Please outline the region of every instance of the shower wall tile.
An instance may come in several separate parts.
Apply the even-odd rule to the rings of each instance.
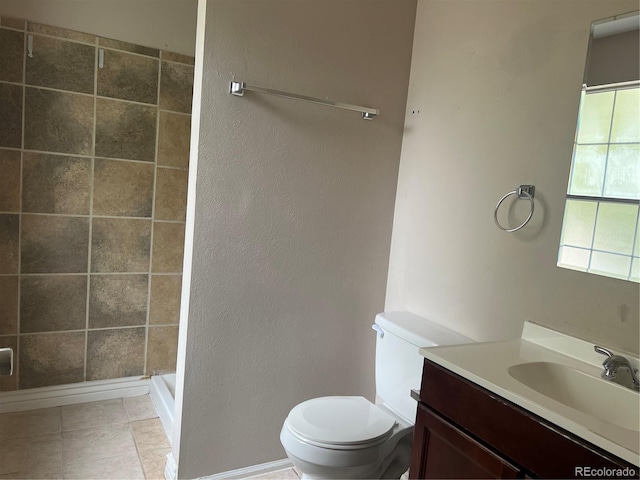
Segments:
[[[147,352],[147,358],[146,373],[147,375],[171,372],[176,370],[177,349],[178,337],[178,326],[162,326],[160,327],[154,326],[149,328]]]
[[[64,333],[52,333],[25,335],[19,336],[19,385],[21,389],[79,382],[84,381],[85,332],[66,332]]]
[[[144,370],[145,328],[122,328],[124,329],[94,330],[88,332],[87,357],[87,380],[95,380],[142,375]]]
[[[17,333],[18,309],[18,276],[0,276],[0,335],[9,335]]]
[[[160,108],[162,109],[185,113],[191,113],[191,108],[193,88],[193,83],[194,67],[178,63],[163,61],[161,62],[160,95]]]
[[[19,361],[17,354],[17,344],[18,346],[17,336],[0,336],[0,348],[12,348],[14,352],[14,374],[10,376],[0,376],[0,392],[5,391],[12,391],[17,389],[17,380],[18,376],[17,373]]]
[[[86,322],[87,275],[47,275],[45,276],[32,276],[22,277],[20,291],[20,333],[30,333],[85,329]]]
[[[147,313],[148,285],[148,275],[91,275],[89,307],[89,328],[93,329],[98,328],[131,326],[145,325]]]
[[[0,81],[21,83],[23,78],[24,44],[24,33],[12,30],[4,29],[0,29]]]
[[[158,147],[158,165],[182,168],[187,170],[189,163],[190,137],[191,117],[186,115],[160,111]]]
[[[159,50],[143,46],[138,45],[116,40],[99,37],[98,41],[98,45],[101,47],[113,49],[120,50],[141,55],[158,58],[160,54]]]
[[[95,45],[97,36],[89,34],[61,28],[32,22],[27,22],[27,31],[29,32],[58,37],[62,38]]]
[[[151,104],[157,104],[159,63],[157,59],[111,50],[104,50],[104,67],[98,70],[97,89],[97,95]]]
[[[18,273],[19,247],[19,215],[9,214],[0,214],[0,274],[14,274]]]
[[[26,23],[24,19],[18,19],[10,17],[4,16],[0,16],[0,26],[10,28],[21,30],[25,30],[25,25]]]
[[[91,272],[148,272],[149,268],[150,250],[151,224],[150,220],[125,219],[93,218],[91,262]]]
[[[182,275],[151,275],[151,282],[149,311],[149,324],[156,325],[161,325],[178,324],[179,322],[181,295]]]
[[[156,178],[155,205],[155,220],[180,221],[184,222],[186,217],[187,188],[188,172],[184,170],[180,170],[163,168],[158,168]]]
[[[184,234],[185,224],[173,223],[154,222],[152,273],[181,273],[184,247]]]
[[[23,214],[22,219],[21,273],[86,273],[88,266],[89,218]]]
[[[154,185],[154,168],[152,164],[116,160],[96,159],[95,163],[94,178],[93,215],[144,217],[151,217]]]
[[[62,39],[33,35],[33,58],[26,57],[25,84],[83,93],[93,94],[96,56],[94,47]]]
[[[189,65],[194,65],[196,58],[172,52],[161,51],[161,59],[167,61],[181,63]]]
[[[89,215],[91,180],[91,159],[30,152],[25,152],[23,159],[23,180],[22,211],[37,213],[75,214]]]
[[[22,138],[22,114],[23,92],[23,87],[18,85],[0,83],[0,147],[21,148]]]
[[[20,208],[20,152],[18,151],[0,149],[0,211],[9,212],[18,212]]]
[[[97,98],[96,131],[96,156],[114,158],[154,162],[155,158],[156,128],[156,119],[157,111],[155,107],[139,105],[120,101]]]
[[[27,87],[25,103],[25,149],[84,155],[92,155],[93,118],[94,100],[91,96]]]

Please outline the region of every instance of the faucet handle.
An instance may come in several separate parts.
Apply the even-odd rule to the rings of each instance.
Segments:
[[[598,353],[604,355],[608,357],[612,357],[613,355],[613,353],[609,350],[600,346],[596,345],[594,345],[594,351]]]

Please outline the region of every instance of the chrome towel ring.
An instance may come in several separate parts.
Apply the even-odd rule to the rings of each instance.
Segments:
[[[514,232],[519,230],[525,226],[529,222],[533,215],[534,211],[534,201],[535,185],[520,185],[517,189],[506,194],[498,202],[494,211],[494,220],[496,225],[502,230],[508,232]],[[519,199],[528,199],[530,203],[530,211],[524,222],[520,225],[514,228],[506,228],[499,223],[498,216],[498,210],[504,200],[511,195],[517,195]]]

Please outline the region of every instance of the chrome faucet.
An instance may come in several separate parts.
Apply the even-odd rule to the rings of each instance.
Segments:
[[[627,358],[619,355],[615,355],[609,350],[595,344],[594,349],[597,353],[604,354],[607,358],[602,363],[604,369],[601,375],[602,378],[632,389],[636,391],[640,391],[640,381],[638,378],[638,370],[633,368]],[[618,377],[619,370],[623,369],[629,371],[631,382],[630,382]]]

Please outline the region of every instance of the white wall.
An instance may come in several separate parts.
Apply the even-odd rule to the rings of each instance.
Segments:
[[[197,0],[0,0],[0,13],[5,15],[63,28],[80,31],[118,40],[192,56],[195,50],[195,36]]]
[[[394,202],[408,84],[415,9],[414,1],[324,0],[210,0],[200,8],[206,32],[199,31],[198,64],[203,56],[202,71],[196,70],[195,102],[200,101],[199,140],[192,152],[188,221],[192,228],[193,251],[186,254],[185,274],[191,285],[183,290],[183,303],[189,298],[181,319],[177,400],[182,409],[173,449],[179,460],[179,478],[189,478],[285,458],[278,434],[288,411],[298,402],[321,395],[375,395],[373,374],[375,335],[370,326],[384,303]],[[247,93],[242,99],[228,94],[228,84],[233,78],[266,87],[379,108],[382,114],[373,121],[360,120],[360,114],[296,101]]]
[[[525,319],[589,340],[633,352],[639,352],[639,284],[558,268],[556,262],[573,141],[591,21],[637,9],[637,0],[557,1],[536,0],[502,1],[420,1],[418,7],[407,112],[398,185],[386,305],[386,309],[405,309],[451,327],[479,341],[519,337]],[[533,220],[521,231],[512,235],[498,230],[492,219],[494,207],[499,198],[520,184],[536,184],[536,210]],[[520,202],[510,221],[522,220],[527,202]]]

